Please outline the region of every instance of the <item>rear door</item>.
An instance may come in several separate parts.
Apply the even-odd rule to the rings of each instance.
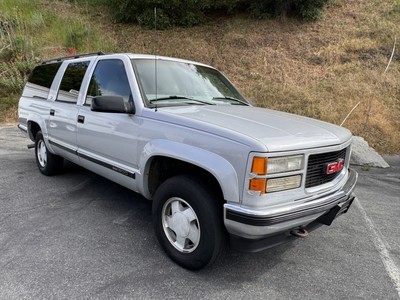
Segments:
[[[72,161],[76,162],[78,161],[77,150],[77,139],[76,135],[77,129],[77,119],[79,108],[77,102],[81,92],[81,85],[90,62],[89,60],[71,61],[66,67],[58,89],[55,95],[53,95],[53,101],[49,113],[49,127],[48,125],[49,142],[52,148],[56,153],[61,155]]]

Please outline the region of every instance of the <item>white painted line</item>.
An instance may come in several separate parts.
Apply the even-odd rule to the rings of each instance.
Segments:
[[[365,210],[357,198],[356,197],[355,203],[365,220],[371,236],[373,242],[375,246],[379,253],[380,257],[387,272],[392,281],[400,299],[400,270],[393,259],[391,258],[390,253],[388,247],[384,241],[384,238],[380,232],[378,228],[376,228],[372,221],[368,216]]]

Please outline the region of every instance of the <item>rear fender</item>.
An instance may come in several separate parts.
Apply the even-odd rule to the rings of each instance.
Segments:
[[[35,141],[35,136],[33,136],[32,129],[32,123],[34,123],[38,124],[42,133],[46,146],[49,150],[50,152],[54,154],[54,152],[52,148],[50,143],[48,141],[48,132],[47,127],[45,121],[40,114],[32,113],[30,113],[27,118],[28,132],[29,138],[33,141]]]

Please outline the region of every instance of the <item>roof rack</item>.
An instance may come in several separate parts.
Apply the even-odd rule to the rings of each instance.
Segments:
[[[107,54],[102,51],[97,51],[99,52],[94,52],[79,54],[68,56],[60,57],[44,61],[42,64],[46,64],[52,62],[58,62],[63,61],[69,59],[85,57],[97,55],[103,55]]]

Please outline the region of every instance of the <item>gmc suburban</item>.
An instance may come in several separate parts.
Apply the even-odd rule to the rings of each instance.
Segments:
[[[152,210],[155,233],[161,246],[172,260],[187,269],[199,269],[213,262],[229,242],[233,248],[245,251],[259,251],[304,236],[322,225],[330,225],[336,217],[346,212],[354,199],[353,191],[357,180],[357,173],[349,168],[352,136],[347,129],[321,121],[291,114],[252,106],[223,74],[212,67],[192,61],[151,55],[123,54],[106,54],[99,52],[52,59],[37,66],[32,72],[26,84],[19,102],[19,128],[25,132],[34,143],[36,163],[41,173],[51,175],[60,172],[65,159],[90,170],[142,195],[152,201]]]

